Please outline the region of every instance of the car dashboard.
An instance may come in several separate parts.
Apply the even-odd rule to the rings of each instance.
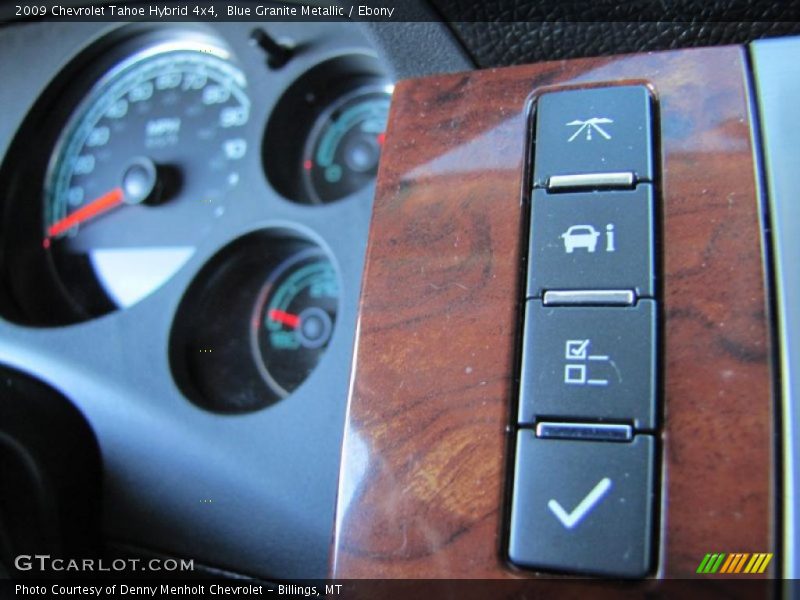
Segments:
[[[389,594],[385,581],[438,581],[484,580],[475,593],[595,591],[586,575],[641,596],[692,577],[729,584],[739,572],[764,584],[758,592],[792,595],[772,580],[795,578],[797,300],[794,120],[790,102],[800,75],[791,59],[799,44],[790,18],[741,20],[694,14],[683,25],[650,18],[609,45],[578,35],[587,27],[609,37],[631,30],[628,17],[587,23],[571,14],[549,17],[546,3],[524,3],[526,19],[439,2],[410,2],[399,14],[286,20],[236,13],[225,18],[61,19],[32,14],[6,16],[0,31],[0,371],[5,392],[0,414],[0,542],[2,575],[13,580],[45,576],[18,559],[35,555],[192,561],[192,576],[237,582],[367,581]]]

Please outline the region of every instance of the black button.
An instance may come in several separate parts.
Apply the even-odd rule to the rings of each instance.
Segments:
[[[520,430],[517,437],[514,489],[512,503],[509,549],[509,558],[515,565],[540,570],[636,578],[645,576],[650,569],[653,489],[654,442],[651,436],[637,436],[629,443],[547,440],[537,439],[531,430]]]
[[[524,337],[518,421],[522,424],[532,424],[541,419],[624,422],[631,423],[638,429],[654,429],[656,420],[655,358],[656,354],[656,303],[650,300],[642,300],[632,307],[547,307],[535,300],[527,302]]]
[[[528,277],[528,297],[541,297],[545,290],[626,289],[635,290],[638,296],[652,297],[654,292],[653,207],[653,186],[641,184],[635,190],[576,193],[550,194],[543,190],[535,190],[533,194]]]
[[[653,169],[651,126],[651,100],[647,89],[642,86],[619,86],[563,91],[544,94],[538,99],[536,109],[536,133],[534,168],[534,182],[537,187],[546,187],[549,176],[584,173],[633,172],[638,181],[653,181]]]

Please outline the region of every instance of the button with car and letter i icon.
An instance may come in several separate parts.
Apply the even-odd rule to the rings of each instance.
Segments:
[[[543,190],[533,190],[527,297],[539,298],[548,290],[626,289],[634,291],[638,297],[654,297],[653,202],[652,186],[643,184],[632,190],[551,194]]]
[[[604,421],[630,423],[638,430],[653,430],[656,425],[656,306],[653,300],[641,300],[633,307],[547,307],[534,299],[527,303],[518,420],[520,425],[530,425],[546,419],[562,419],[590,422]]]

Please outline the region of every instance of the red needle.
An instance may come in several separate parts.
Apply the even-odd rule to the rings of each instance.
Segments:
[[[300,323],[300,316],[276,309],[270,309],[268,315],[271,320],[282,323],[293,329],[297,327]]]
[[[117,187],[96,199],[62,219],[52,224],[47,230],[48,238],[52,238],[64,232],[77,225],[104,213],[121,204],[124,198],[123,188]]]

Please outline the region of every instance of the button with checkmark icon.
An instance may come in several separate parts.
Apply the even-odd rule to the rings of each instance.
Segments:
[[[539,439],[531,430],[519,430],[517,440],[514,489],[512,500],[509,557],[515,565],[541,570],[624,577],[642,577],[649,571],[651,562],[654,444],[652,436],[638,435],[629,443],[617,443]]]

